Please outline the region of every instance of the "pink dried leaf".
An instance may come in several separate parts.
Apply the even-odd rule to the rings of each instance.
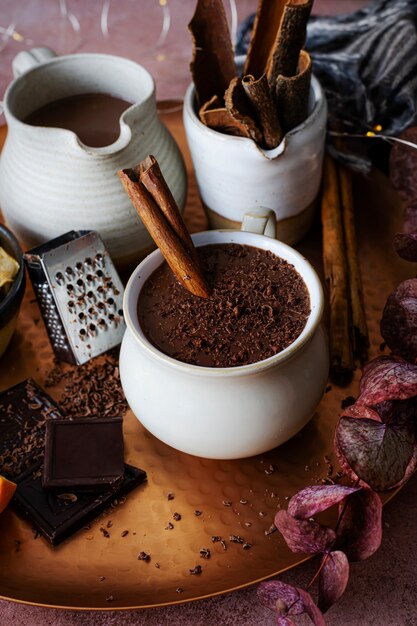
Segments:
[[[338,423],[335,436],[337,444],[336,451],[360,479],[376,491],[383,491],[391,488],[398,484],[404,478],[409,464],[413,457],[415,438],[413,426],[408,420],[394,419],[388,424],[379,423],[373,420],[342,417]]]
[[[281,533],[289,548],[296,553],[306,553],[313,554],[327,551],[333,544],[336,538],[335,532],[331,529],[321,525],[313,520],[299,520],[294,518],[284,510],[279,510],[275,517],[275,525]]]
[[[322,563],[324,563],[319,576],[319,587],[318,606],[323,614],[343,595],[347,585],[349,577],[349,562],[344,552],[340,551],[333,551],[323,556]]]
[[[350,406],[343,410],[342,416],[347,417],[363,419],[363,418],[372,419],[376,421],[381,422],[381,418],[378,412],[370,407],[358,403],[358,400],[356,403]]]
[[[270,609],[278,612],[282,617],[288,614],[297,615],[304,613],[304,603],[300,596],[298,588],[280,581],[274,580],[260,583],[257,589],[258,600],[265,606]]]
[[[296,626],[295,622],[289,618],[280,616],[278,614],[276,624],[279,626]]]
[[[279,621],[279,619],[289,619],[288,615],[299,615],[305,613],[310,617],[315,626],[325,626],[325,622],[320,610],[314,603],[310,595],[305,591],[301,589],[279,581],[274,580],[261,583],[258,587],[257,592],[259,601],[265,606],[278,613],[278,618],[277,623],[283,626],[287,624],[292,624],[291,619],[287,622]]]
[[[355,487],[349,487],[341,485],[317,485],[315,486],[310,486],[300,491],[291,498],[289,502],[287,512],[294,517],[298,519],[307,519],[317,514],[338,503],[352,493],[361,488]]]
[[[403,232],[407,234],[413,234],[417,233],[417,197],[415,201],[405,208],[403,218]]]
[[[390,178],[393,185],[405,202],[411,202],[417,198],[417,149],[395,142],[391,151],[389,168],[390,172]],[[412,127],[405,130],[399,137],[417,145],[417,127]]]
[[[417,278],[402,281],[398,286],[390,295],[384,308],[380,326],[382,335],[388,346],[395,354],[399,355],[411,363],[415,363],[417,359]],[[408,370],[405,370],[401,378],[407,381],[405,388],[414,387],[402,398],[417,394],[417,365],[409,365]]]
[[[399,233],[395,235],[393,243],[396,253],[402,258],[407,261],[413,262],[417,262],[417,233]]]
[[[342,548],[349,561],[356,561],[363,560],[371,556],[380,547],[382,536],[382,504],[381,499],[378,494],[369,489],[362,489],[362,490],[348,497],[345,503],[339,505],[340,522],[337,531],[337,545]]]
[[[313,601],[310,595],[305,591],[301,589],[298,589],[300,596],[304,602],[305,610],[315,626],[326,626],[324,618],[321,611],[317,605]]]
[[[414,365],[398,357],[390,356],[381,356],[371,361],[364,369],[360,384],[360,395],[357,400],[357,403],[369,406],[373,406],[379,403],[389,400],[397,400],[406,399],[417,395],[417,365]],[[417,349],[417,332],[416,334],[416,351]],[[387,341],[386,337],[383,338]]]

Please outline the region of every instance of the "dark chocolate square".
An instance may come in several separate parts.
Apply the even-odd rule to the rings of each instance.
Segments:
[[[118,417],[104,418],[56,419],[47,421],[46,426],[45,455],[44,460],[43,487],[50,489],[62,488],[69,489],[94,489],[107,488],[113,486],[122,478],[124,470],[124,455],[122,425],[122,418]]]
[[[47,420],[54,418],[63,418],[65,414],[51,398],[31,379],[29,378],[8,389],[0,394],[0,471],[7,478],[15,482],[32,473],[34,467],[38,465],[43,460],[45,436],[45,425]]]
[[[84,526],[106,508],[111,505],[114,500],[125,495],[146,480],[146,473],[142,470],[126,464],[123,477],[115,490],[109,490],[98,493],[89,493],[82,491],[73,491],[61,494],[57,494],[43,489],[41,476],[33,478],[29,476],[19,483],[13,499],[14,504],[30,521],[43,536],[53,545],[58,544]]]

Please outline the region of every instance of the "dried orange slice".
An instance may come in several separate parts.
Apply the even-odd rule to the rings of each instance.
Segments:
[[[0,476],[0,513],[6,508],[12,498],[17,486],[16,484],[8,480],[2,476]]]

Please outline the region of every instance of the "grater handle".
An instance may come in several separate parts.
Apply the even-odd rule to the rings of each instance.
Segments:
[[[55,52],[49,48],[45,47],[36,47],[28,51],[21,51],[15,56],[12,62],[12,69],[14,77],[17,77],[36,66],[49,61],[57,56]]]

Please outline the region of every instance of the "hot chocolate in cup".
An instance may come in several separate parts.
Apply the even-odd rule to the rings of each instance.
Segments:
[[[186,135],[200,194],[211,228],[224,228],[239,229],[247,207],[266,207],[274,211],[276,217],[277,237],[285,243],[292,245],[298,242],[308,231],[314,215],[321,179],[327,118],[327,106],[322,87],[313,75],[311,82],[309,102],[309,114],[305,121],[288,132],[276,148],[268,150],[260,148],[252,139],[229,135],[207,127],[200,120],[197,113],[195,89],[193,83],[189,86],[184,99],[183,118]],[[236,62],[237,67],[243,66],[243,57],[237,57]]]
[[[257,362],[235,367],[206,367],[182,362],[165,354],[149,341],[138,320],[137,307],[139,296],[147,280],[162,263],[163,258],[159,250],[152,253],[134,271],[127,285],[124,298],[124,314],[127,326],[120,353],[120,375],[125,394],[131,409],[143,426],[162,441],[183,452],[212,459],[236,459],[261,454],[282,444],[298,432],[309,421],[322,397],[328,376],[328,351],[327,342],[321,323],[323,308],[323,294],[320,280],[311,265],[301,254],[276,239],[255,233],[242,231],[209,231],[192,235],[196,247],[214,244],[241,244],[270,251],[293,266],[305,283],[310,301],[310,313],[302,331],[293,343],[280,352]],[[269,221],[260,217],[264,228]],[[254,214],[252,220],[259,221]]]

